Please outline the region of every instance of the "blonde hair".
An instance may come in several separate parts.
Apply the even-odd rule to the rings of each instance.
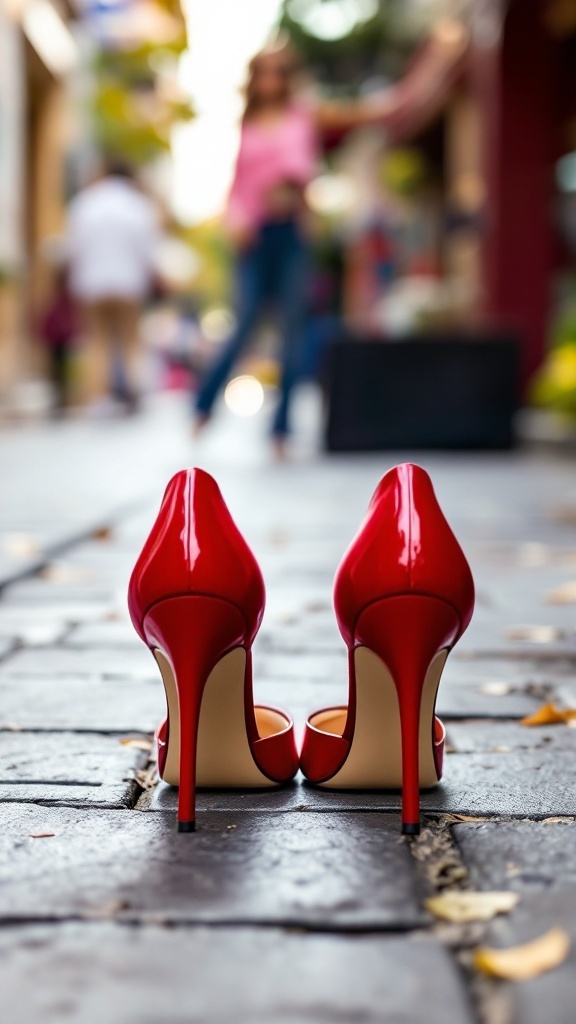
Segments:
[[[257,78],[262,65],[268,58],[282,56],[285,63],[286,86],[285,91],[285,101],[288,102],[294,91],[297,76],[301,66],[299,56],[287,37],[283,34],[277,34],[266,46],[253,56],[248,66],[247,80],[244,88],[245,106],[242,120],[249,120],[260,107],[257,86]]]

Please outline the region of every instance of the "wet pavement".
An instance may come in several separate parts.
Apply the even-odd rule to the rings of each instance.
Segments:
[[[132,631],[125,607],[126,582],[171,472],[196,462],[216,474],[234,516],[259,558],[269,591],[266,617],[255,649],[256,699],[288,706],[301,726],[308,710],[346,700],[346,658],[330,606],[333,573],[381,475],[398,459],[392,454],[339,457],[316,456],[311,434],[302,436],[293,463],[273,466],[259,438],[262,422],[221,420],[201,444],[193,447],[180,403],[163,400],[143,419],[119,423],[65,423],[5,430],[0,436],[0,477],[9,482],[0,502],[0,1014],[3,1024],[26,1024],[30,1021],[122,1024],[376,1022],[416,1024],[574,1024],[576,951],[561,967],[526,983],[485,980],[472,967],[472,950],[480,943],[511,946],[561,924],[576,939],[576,730],[565,724],[528,728],[519,721],[550,699],[565,708],[576,707],[576,497],[575,465],[568,457],[533,453],[411,456],[431,471],[439,498],[473,566],[479,603],[472,626],[448,661],[437,708],[448,726],[448,750],[443,784],[422,796],[425,829],[415,842],[400,837],[398,793],[322,792],[300,781],[274,792],[203,792],[195,836],[175,832],[176,791],[155,780],[149,757],[151,734],[165,707],[155,662]],[[424,897],[452,889],[509,889],[522,895],[516,910],[487,924],[461,925],[435,922],[424,907]]]

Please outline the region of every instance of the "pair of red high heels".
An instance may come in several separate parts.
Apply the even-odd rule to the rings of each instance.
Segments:
[[[291,781],[300,767],[308,781],[337,789],[402,789],[402,831],[411,835],[419,833],[420,789],[434,786],[441,776],[445,732],[435,713],[436,695],[445,658],[469,624],[474,607],[474,585],[469,565],[437,502],[428,474],[418,466],[403,464],[388,472],[377,487],[362,525],[337,570],[334,597],[338,625],[349,650],[349,706],[322,710],[309,717],[299,756],[291,717],[277,709],[253,705],[251,648],[263,616],[266,590],[258,564],[232,519],[214,479],[201,469],[181,470],[168,484],[157,520],[137,562],[129,584],[129,610],[136,630],[158,661],[166,692],[168,715],[156,734],[159,774],[168,783],[179,786],[178,829],[186,833],[195,829],[195,786],[244,788],[270,786]]]

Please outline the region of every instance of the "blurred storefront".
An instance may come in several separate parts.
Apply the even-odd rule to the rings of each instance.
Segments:
[[[118,156],[140,167],[150,190],[165,194],[169,190],[171,132],[176,121],[191,117],[191,109],[177,82],[178,59],[186,44],[186,30],[179,0],[33,0],[4,0],[0,5],[0,404],[9,406],[18,382],[45,377],[45,354],[36,339],[37,320],[53,286],[56,259],[61,259],[67,204],[74,192],[92,177],[102,156]]]
[[[486,314],[517,325],[524,342],[524,379],[529,379],[541,364],[550,338],[551,328],[563,302],[563,282],[574,274],[576,255],[576,232],[574,228],[574,202],[576,194],[576,175],[573,170],[576,146],[576,0],[511,0],[506,5],[499,0],[478,0],[476,9],[472,79],[481,114],[485,177],[487,189],[483,257]]]
[[[344,145],[335,168],[353,182],[356,197],[343,217],[348,220],[344,311],[357,325],[394,331],[438,327],[459,330],[508,329],[521,339],[521,377],[526,386],[546,356],[552,326],[566,297],[567,279],[574,279],[576,245],[576,0],[472,0],[445,5],[448,14],[436,21],[395,89],[400,103],[384,134],[373,131]],[[431,46],[436,45],[439,59],[429,62]]]
[[[17,379],[30,370],[32,320],[34,308],[43,291],[42,269],[38,257],[45,239],[60,232],[64,221],[66,158],[69,146],[67,110],[67,78],[77,61],[76,45],[70,27],[76,13],[66,1],[57,6],[45,0],[8,0],[0,10],[0,212],[0,393],[5,398]]]

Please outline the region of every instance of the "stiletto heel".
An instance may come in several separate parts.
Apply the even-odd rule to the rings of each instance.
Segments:
[[[201,470],[183,470],[170,481],[157,520],[133,571],[129,587],[129,609],[135,629],[156,657],[165,687],[168,715],[156,732],[158,772],[163,780],[179,787],[178,830],[184,832],[195,831],[195,787],[263,787],[290,781],[299,767],[292,719],[281,710],[253,705],[251,648],[263,615],[265,596],[261,573],[253,556],[230,516],[214,479]]]
[[[178,812],[178,831],[195,831],[195,807],[197,740],[203,695],[211,674],[218,664],[230,651],[241,646],[245,627],[241,613],[226,601],[202,596],[186,596],[164,600],[153,606],[144,617],[144,629],[161,671],[167,695],[171,738],[170,757],[163,765],[164,777],[176,779],[179,783]]]
[[[458,632],[459,620],[453,608],[441,599],[414,595],[386,598],[373,604],[361,614],[356,627],[356,636],[359,644],[376,655],[389,670],[397,694],[401,741],[402,831],[407,834],[418,834],[420,815],[420,787],[436,783],[438,775],[438,766],[434,757],[435,742],[430,730],[440,674],[434,671],[435,659],[444,652],[443,662]]]
[[[312,715],[307,721],[300,767],[309,781],[336,788],[402,789],[402,832],[413,836],[420,830],[420,789],[433,787],[441,777],[445,731],[435,712],[436,696],[446,656],[469,624],[474,604],[474,588],[469,566],[437,503],[427,474],[417,466],[405,465],[392,470],[382,480],[373,497],[366,520],[339,567],[335,584],[335,607],[340,629],[349,649],[350,691],[348,707],[330,708]]]

